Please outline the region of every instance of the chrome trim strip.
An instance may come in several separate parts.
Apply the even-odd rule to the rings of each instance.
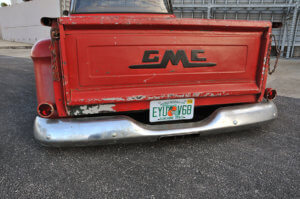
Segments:
[[[58,147],[71,146],[81,146],[105,144],[138,142],[153,141],[163,137],[196,134],[210,134],[222,132],[226,132],[243,127],[260,123],[275,119],[278,115],[276,105],[271,101],[262,102],[262,103],[238,105],[220,108],[218,109],[207,118],[201,121],[197,122],[170,124],[152,125],[143,124],[125,116],[100,117],[59,119],[49,119],[38,117],[36,117],[34,125],[34,136],[42,145]]]

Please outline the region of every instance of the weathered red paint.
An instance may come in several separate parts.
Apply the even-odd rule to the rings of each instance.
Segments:
[[[51,65],[51,56],[49,48],[50,44],[50,40],[46,39],[48,40],[43,40],[36,43],[33,47],[31,52],[31,56],[34,62],[34,66],[36,82],[36,89],[38,105],[44,102],[55,104],[54,92],[53,87],[53,83]]]
[[[59,29],[60,37],[55,47],[60,59],[59,66],[61,77],[60,81],[54,81],[55,102],[59,117],[67,116],[68,107],[84,105],[101,104],[114,104],[113,109],[117,112],[149,109],[150,100],[194,97],[196,106],[220,104],[255,102],[261,101],[264,95],[268,67],[268,49],[272,24],[268,22],[225,20],[175,19],[173,15],[145,15],[123,14],[118,16],[110,14],[86,14],[59,18],[56,24]],[[169,63],[166,69],[131,69],[127,66],[141,64],[144,50],[159,50],[159,62],[166,50],[184,50],[190,60],[190,53],[192,49],[204,50],[203,56],[210,62],[218,63],[215,67],[192,68],[184,68],[181,62],[176,66]],[[44,95],[43,91],[38,91],[40,95]],[[37,61],[35,67],[40,67]]]

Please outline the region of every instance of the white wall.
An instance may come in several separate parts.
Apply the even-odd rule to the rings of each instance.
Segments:
[[[15,4],[11,6],[5,7],[0,7],[0,31],[2,31],[2,38],[5,40],[21,42],[28,43],[32,43],[32,44],[41,39],[50,38],[50,28],[41,25],[40,21],[41,17],[60,17],[60,5],[59,0],[33,0],[33,1],[21,3],[22,4]]]

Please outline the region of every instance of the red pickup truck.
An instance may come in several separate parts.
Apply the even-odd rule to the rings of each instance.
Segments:
[[[79,146],[125,142],[153,141],[164,137],[194,134],[209,134],[229,131],[268,121],[277,117],[277,108],[271,100],[277,95],[275,90],[265,88],[268,74],[272,23],[264,21],[252,21],[197,19],[178,19],[173,15],[171,2],[166,0],[129,0],[125,1],[95,0],[73,0],[71,4],[70,15],[58,18],[42,18],[42,24],[51,27],[51,39],[38,41],[32,49],[32,58],[34,63],[38,104],[37,110],[38,114],[34,124],[34,136],[42,144],[48,146]]]

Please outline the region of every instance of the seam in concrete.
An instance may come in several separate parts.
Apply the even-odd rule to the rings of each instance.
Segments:
[[[31,46],[0,46],[0,49],[30,49],[33,47]]]

